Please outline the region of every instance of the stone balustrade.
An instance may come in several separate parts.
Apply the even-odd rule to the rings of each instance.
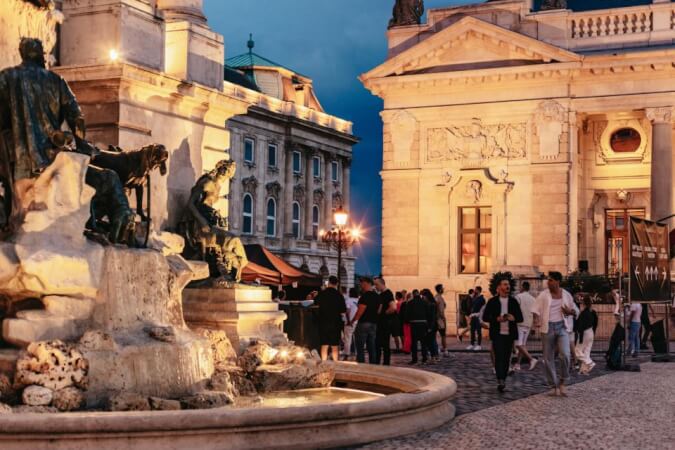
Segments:
[[[326,113],[291,102],[281,100],[225,81],[224,86],[224,93],[244,100],[253,105],[275,112],[304,120],[348,134],[352,134],[352,122],[341,119]]]
[[[588,38],[632,34],[649,32],[653,30],[652,12],[645,8],[624,8],[620,10],[604,10],[599,12],[595,11],[591,13],[576,13],[570,16],[568,20],[568,29],[571,34],[572,39]]]

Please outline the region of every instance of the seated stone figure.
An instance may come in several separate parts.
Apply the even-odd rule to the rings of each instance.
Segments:
[[[26,211],[32,207],[29,197],[35,179],[51,164],[60,151],[77,151],[92,156],[96,148],[85,140],[85,123],[80,107],[66,81],[56,73],[47,69],[43,46],[39,39],[25,38],[20,42],[21,65],[0,71],[0,183],[2,187],[2,213],[0,217],[3,237],[9,236],[23,221]],[[134,216],[118,175],[112,170],[90,166],[85,181],[97,191],[92,203],[92,213],[99,218],[108,217],[105,235],[96,230],[97,221],[93,222],[92,232],[106,242],[131,244],[134,240],[132,234]],[[68,126],[69,132],[61,130],[64,121]]]
[[[186,239],[185,257],[190,258],[198,258],[209,263],[211,276],[227,282],[239,282],[244,268],[248,263],[245,251],[240,239],[229,232],[227,219],[214,206],[220,196],[221,187],[234,176],[236,169],[236,162],[227,160],[222,160],[216,164],[216,168],[199,178],[192,190],[185,214],[185,218],[180,225],[180,231]]]

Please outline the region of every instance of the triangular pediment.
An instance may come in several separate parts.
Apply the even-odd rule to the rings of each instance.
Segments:
[[[525,65],[580,61],[582,57],[577,54],[472,17],[464,17],[453,24],[408,49],[362,76],[362,80],[402,75],[411,75],[425,73],[451,72],[501,67],[511,67]]]

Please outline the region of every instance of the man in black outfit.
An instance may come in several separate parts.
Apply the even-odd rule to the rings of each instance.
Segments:
[[[422,351],[422,363],[426,363],[428,358],[428,349],[426,336],[430,331],[430,310],[428,304],[421,296],[418,290],[414,290],[412,294],[413,298],[406,304],[404,321],[410,324],[411,332],[411,354],[412,358],[409,364],[414,366],[418,361],[417,355],[418,347],[418,343],[421,343]]]
[[[376,353],[377,364],[390,365],[391,353],[391,348],[392,322],[397,312],[396,307],[396,302],[393,293],[386,286],[385,280],[381,277],[374,278],[375,288],[379,295],[381,306],[381,311],[378,319],[376,344],[377,348]]]
[[[510,281],[506,278],[501,278],[498,282],[496,290],[498,294],[488,302],[483,313],[483,321],[489,323],[490,327],[490,338],[492,342],[495,359],[495,367],[499,392],[505,391],[505,382],[509,371],[510,359],[514,342],[518,336],[517,324],[523,322],[523,316],[518,302],[514,297],[510,295],[511,290]]]
[[[366,347],[370,364],[377,364],[376,353],[376,339],[378,318],[381,312],[381,303],[379,295],[373,289],[373,280],[368,277],[362,277],[360,281],[360,285],[362,293],[358,303],[358,310],[353,320],[347,324],[357,323],[354,334],[357,357],[357,362],[361,363],[365,363],[365,356],[364,347]]]
[[[328,286],[317,295],[314,302],[319,308],[318,314],[319,320],[319,329],[321,349],[321,358],[323,361],[327,360],[328,354],[328,348],[331,347],[333,361],[338,361],[339,347],[343,325],[343,317],[346,312],[346,305],[344,297],[337,291],[338,279],[334,276],[330,276],[328,280]]]

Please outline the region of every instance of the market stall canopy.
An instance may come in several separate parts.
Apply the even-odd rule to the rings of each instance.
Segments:
[[[259,279],[262,284],[271,285],[282,285],[286,286],[296,283],[300,286],[310,286],[319,287],[322,283],[322,276],[306,272],[293,266],[274,254],[264,247],[258,244],[250,244],[245,246],[246,253],[250,263],[244,268],[243,275],[243,280],[247,282],[254,282]]]

